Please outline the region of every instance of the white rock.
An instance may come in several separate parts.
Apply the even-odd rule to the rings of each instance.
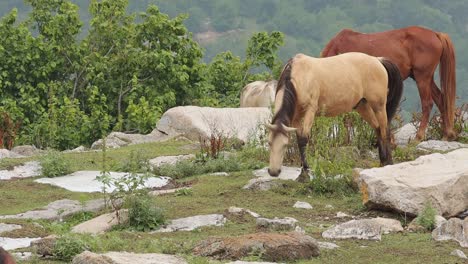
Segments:
[[[281,173],[277,176],[279,177],[271,177],[268,173],[268,167],[261,169],[253,171],[254,176],[264,178],[268,178],[286,180],[291,180],[295,181],[299,178],[302,169],[297,167],[292,167],[282,166],[281,171]],[[313,179],[313,177],[309,172],[310,179]]]
[[[310,203],[299,201],[297,201],[293,206],[294,208],[305,209],[313,209],[312,205],[308,204]]]
[[[128,134],[120,132],[113,132],[109,134],[106,138],[106,148],[118,148],[129,145],[145,143],[166,141],[172,137],[166,135],[155,129],[151,133],[146,135],[138,134]],[[103,140],[101,139],[92,144],[91,149],[97,150],[102,149],[103,145]]]
[[[84,146],[80,146],[71,150],[66,150],[63,152],[68,153],[78,153],[86,151],[86,148]]]
[[[29,247],[30,243],[33,241],[35,241],[40,239],[42,238],[10,238],[0,237],[0,247],[2,247],[6,250],[12,250],[20,248]]]
[[[321,241],[317,242],[320,249],[325,249],[332,250],[340,247],[334,243],[326,242],[319,242]]]
[[[403,146],[407,145],[410,140],[414,139],[416,135],[417,129],[413,124],[409,123],[405,125],[398,130],[397,131],[394,136],[395,136],[395,143],[398,145]]]
[[[334,208],[333,205],[328,204],[324,207],[327,209],[333,209]]]
[[[163,156],[159,157],[149,160],[150,165],[153,167],[158,167],[162,165],[174,165],[178,162],[184,160],[192,159],[195,158],[195,155],[191,154],[187,155],[167,156]]]
[[[34,181],[36,182],[46,184],[50,184],[56,186],[75,192],[103,192],[103,184],[95,178],[101,174],[101,171],[78,171],[71,174],[65,176],[52,178],[41,178]],[[164,177],[151,177],[146,180],[144,187],[146,188],[163,187],[169,183],[170,178]],[[110,172],[110,176],[115,179],[123,177],[129,174],[124,172]],[[115,188],[115,186],[112,186],[106,189],[107,192],[112,192]]]
[[[189,187],[180,187],[182,188],[169,189],[163,190],[159,190],[151,191],[148,193],[149,195],[158,196],[168,194],[172,194],[177,192],[178,191],[185,189],[192,189]]]
[[[14,252],[10,254],[16,259],[21,260],[27,260],[31,259],[33,255],[32,252]]]
[[[403,231],[403,227],[401,225],[399,221],[391,219],[379,218],[372,219],[367,219],[353,220],[340,224],[336,225],[322,233],[322,237],[329,239],[352,239],[375,240],[381,241],[381,235],[391,232],[399,232]]]
[[[90,234],[100,234],[105,232],[109,230],[116,225],[124,223],[128,221],[128,210],[120,210],[119,214],[120,222],[115,212],[104,214],[97,217],[84,222],[77,225],[72,228],[71,232],[75,233]]]
[[[282,183],[276,179],[272,177],[258,177],[260,178],[256,178],[249,180],[249,181],[244,187],[243,185],[243,189],[249,190],[253,190],[266,191],[271,189],[275,187],[278,187],[282,185]]]
[[[72,264],[104,263],[123,264],[131,264],[129,263],[142,264],[187,264],[187,262],[182,258],[178,256],[163,254],[157,254],[153,253],[149,254],[141,254],[122,252],[110,252],[102,254],[98,254],[86,251],[74,257]]]
[[[229,173],[225,172],[217,172],[209,174],[212,176],[216,176],[225,177],[229,176]]]
[[[231,207],[228,208],[228,213],[233,214],[240,214],[247,213],[251,215],[252,217],[257,218],[261,216],[259,214],[247,209],[236,207],[231,206]]]
[[[43,208],[38,210],[34,210],[14,215],[8,215],[0,216],[0,219],[36,219],[57,220],[61,219],[76,213],[85,211],[92,212],[96,212],[102,209],[105,205],[103,199],[91,200],[84,203],[80,203],[79,201],[64,199],[62,200],[54,201]]]
[[[38,149],[32,145],[23,145],[21,146],[17,146],[12,149],[11,152],[15,153],[21,156],[33,156],[39,154],[44,151]]]
[[[419,143],[416,147],[421,150],[436,151],[449,151],[461,148],[468,148],[468,144],[465,144],[453,141],[449,142],[447,141],[433,140],[430,140]]]
[[[420,157],[413,161],[377,168],[367,169],[360,172],[357,180],[361,191],[364,204],[371,208],[375,208],[392,209],[399,212],[405,212],[412,215],[417,215],[429,201],[439,214],[445,216],[455,216],[465,211],[468,206],[468,194],[467,190],[468,182],[468,149],[459,149],[446,154],[442,154],[436,153]]]
[[[340,213],[339,211],[336,215],[336,218],[342,218],[349,217],[351,216],[345,213],[340,211]]]
[[[157,129],[168,135],[182,135],[192,140],[199,140],[200,137],[204,138],[208,138],[212,135],[221,135],[226,138],[236,138],[244,142],[257,136],[260,127],[270,121],[271,117],[271,111],[267,108],[217,108],[190,106],[181,106],[172,108],[165,112],[157,124]]]
[[[6,232],[12,231],[15,230],[20,229],[23,227],[20,225],[12,224],[8,224],[0,223],[0,234]]]
[[[166,232],[185,231],[189,231],[205,226],[223,226],[227,219],[223,215],[217,214],[211,214],[209,215],[202,215],[189,217],[172,220],[169,224],[162,228],[151,233],[160,232]]]
[[[11,170],[0,170],[0,180],[8,180],[14,178],[24,178],[35,177],[41,175],[41,170],[42,170],[40,165],[39,162],[35,161],[29,161],[31,162],[26,162],[24,165],[16,166]]]
[[[458,242],[461,247],[468,247],[468,217],[463,220],[456,218],[452,218],[443,224],[439,227],[432,231],[432,238],[437,241],[453,240]]]
[[[456,249],[457,250],[453,250],[450,255],[456,256],[462,259],[468,259],[468,258],[464,253],[463,251]]]
[[[16,158],[25,157],[23,156],[18,154],[7,149],[0,149],[0,159],[7,158]]]

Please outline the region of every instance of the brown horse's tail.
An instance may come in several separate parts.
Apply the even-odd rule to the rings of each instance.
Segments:
[[[0,263],[5,264],[16,264],[16,263],[12,256],[6,251],[1,247],[0,248]]]
[[[442,93],[445,113],[443,113],[445,116],[444,120],[447,124],[444,124],[446,132],[450,133],[447,135],[451,139],[455,138],[456,136],[453,131],[455,114],[456,85],[455,53],[453,44],[450,38],[447,34],[438,31],[437,35],[441,42],[443,47],[442,55],[440,61],[439,69]]]
[[[388,76],[388,90],[386,108],[388,124],[390,123],[394,116],[397,110],[402,96],[403,90],[403,80],[400,73],[398,66],[389,60],[385,58],[380,58],[380,61],[385,68],[387,72]]]

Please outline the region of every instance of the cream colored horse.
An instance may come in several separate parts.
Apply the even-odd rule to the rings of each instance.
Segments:
[[[276,80],[267,82],[261,81],[257,81],[247,84],[242,90],[240,100],[240,107],[271,107],[274,102],[277,84]]]
[[[308,142],[315,115],[319,113],[328,116],[334,116],[355,110],[375,129],[378,140],[378,146],[381,165],[392,164],[391,151],[388,138],[390,134],[388,126],[399,104],[403,87],[402,79],[397,66],[387,59],[374,57],[361,53],[347,53],[327,58],[315,58],[299,54],[289,60],[281,74],[277,89],[275,103],[275,113],[272,123],[269,127],[270,162],[268,171],[270,175],[275,176],[280,174],[285,149],[289,141],[288,132],[296,131],[301,159],[303,172],[307,171],[308,167],[305,156],[305,148]]]

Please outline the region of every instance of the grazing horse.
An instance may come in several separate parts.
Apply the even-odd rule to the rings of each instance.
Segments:
[[[270,160],[268,172],[272,176],[278,176],[281,171],[282,162],[286,146],[289,142],[288,132],[296,131],[301,159],[303,174],[308,168],[305,155],[305,148],[309,140],[312,124],[317,113],[327,116],[334,116],[355,110],[373,127],[377,135],[378,146],[381,165],[393,164],[389,140],[390,130],[388,125],[395,113],[402,95],[403,83],[397,66],[385,58],[377,58],[361,53],[352,52],[328,58],[315,58],[300,54],[290,59],[284,67],[278,84],[275,101],[275,113],[271,124],[267,125],[269,129]]]
[[[345,29],[338,33],[325,47],[321,53],[321,57],[327,57],[348,52],[362,52],[374,56],[385,57],[397,64],[403,79],[410,77],[415,80],[419,91],[422,109],[422,117],[416,137],[419,141],[424,139],[430,115],[434,101],[440,111],[443,122],[444,140],[452,140],[456,138],[456,134],[453,129],[454,125],[455,111],[456,88],[455,55],[453,44],[449,36],[441,32],[436,32],[422,27],[412,26],[399,29],[369,34],[360,33],[349,29]],[[439,62],[440,78],[442,91],[441,92],[434,81],[434,73]]]
[[[270,107],[274,102],[275,95],[277,83],[277,80],[267,82],[261,81],[257,81],[247,84],[242,90],[240,100],[240,107]]]
[[[1,247],[0,248],[0,264],[16,264],[15,260],[13,258],[10,254]]]

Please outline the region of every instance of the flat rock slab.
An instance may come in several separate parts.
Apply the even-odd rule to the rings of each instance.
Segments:
[[[316,240],[309,236],[296,232],[284,233],[286,234],[266,233],[259,233],[227,238],[210,238],[201,242],[193,249],[193,253],[198,256],[211,257],[221,260],[237,260],[251,255],[255,253],[259,254],[262,260],[275,262],[280,261],[291,261],[310,258],[319,256],[319,248]]]
[[[96,212],[104,208],[105,204],[103,199],[91,200],[84,203],[78,201],[65,199],[61,200],[55,201],[43,208],[38,210],[34,210],[14,215],[8,215],[0,216],[0,219],[35,219],[58,220],[64,218],[76,213],[85,211],[92,212]]]
[[[380,241],[382,233],[397,232],[402,232],[403,228],[398,220],[383,218],[376,218],[374,219],[369,219],[353,220],[340,224],[336,225],[322,233],[322,237],[328,239],[352,239],[371,240],[375,240]]]
[[[119,219],[115,212],[104,214],[77,225],[72,228],[71,232],[75,233],[88,234],[100,234],[105,232],[109,230],[120,223],[124,223],[128,221],[128,210],[120,210],[119,215]]]
[[[194,159],[195,157],[195,155],[193,154],[190,154],[186,155],[167,156],[163,156],[159,157],[149,160],[150,165],[153,167],[159,167],[163,165],[175,165],[177,162],[185,160]]]
[[[118,148],[123,147],[129,145],[164,141],[173,138],[155,129],[151,133],[146,135],[140,134],[128,134],[120,132],[113,132],[109,134],[106,138],[106,148]],[[101,139],[91,144],[91,149],[98,150],[102,149],[103,145],[103,140]]]
[[[10,238],[0,237],[0,247],[2,247],[6,250],[12,250],[20,248],[29,247],[31,242],[41,239],[39,238]]]
[[[227,209],[227,213],[231,215],[241,216],[247,214],[248,214],[254,218],[257,218],[261,216],[259,214],[247,209],[236,207],[234,207],[232,206]]]
[[[244,187],[243,185],[243,189],[248,190],[252,190],[265,191],[270,190],[274,188],[282,186],[282,183],[275,178],[273,177],[267,176],[269,177],[262,177],[251,179]]]
[[[78,171],[68,175],[60,177],[50,178],[41,178],[34,181],[36,182],[46,184],[50,184],[56,186],[75,192],[103,192],[103,184],[95,178],[102,173],[99,171]],[[163,187],[169,183],[169,178],[165,177],[150,177],[145,183],[145,188]],[[110,172],[110,176],[115,179],[121,178],[129,174],[124,172]],[[106,192],[111,192],[116,188],[113,186],[106,188]]]
[[[456,218],[452,218],[445,222],[439,227],[433,230],[432,234],[432,238],[437,241],[453,240],[458,242],[462,248],[463,247],[468,248],[468,217],[463,220]]]
[[[310,203],[299,201],[297,201],[293,206],[294,208],[303,209],[313,209],[312,205],[308,204]]]
[[[271,115],[270,109],[261,107],[249,108],[218,108],[191,106],[178,106],[170,109],[163,114],[156,126],[158,130],[168,135],[181,135],[197,142],[200,138],[210,138],[212,134],[217,136],[220,135],[226,138],[236,138],[246,143],[250,139],[257,137],[260,130],[259,127],[269,122]]]
[[[0,223],[0,234],[5,232],[9,232],[15,230],[20,229],[23,227],[20,225],[12,224],[8,224]]]
[[[189,217],[172,220],[169,224],[158,230],[151,233],[164,232],[187,231],[195,230],[200,227],[207,226],[223,226],[227,219],[222,215],[218,214],[212,214],[208,215],[202,215]]]
[[[462,148],[468,148],[468,144],[464,144],[459,142],[452,141],[452,142],[436,140],[430,140],[419,143],[416,147],[421,150],[434,151],[450,151]]]
[[[26,178],[40,176],[41,174],[41,170],[42,170],[40,165],[39,162],[35,161],[30,161],[22,165],[16,166],[11,170],[0,170],[0,180],[9,180],[15,178]]]
[[[268,173],[268,167],[261,169],[253,171],[254,176],[263,178],[267,178],[285,180],[291,180],[295,181],[299,178],[302,169],[297,167],[292,167],[282,166],[281,171],[281,173],[277,176],[279,177],[271,177]],[[310,179],[314,178],[312,177],[314,176],[310,175]]]
[[[72,264],[128,264],[132,263],[145,264],[188,264],[183,258],[177,256],[164,254],[141,254],[122,252],[110,252],[102,254],[98,254],[86,251],[74,257]]]
[[[360,171],[357,177],[357,181],[362,194],[363,203],[370,208],[379,209],[388,209],[413,215],[418,215],[428,201],[429,201],[439,214],[445,217],[449,217],[458,215],[465,211],[468,207],[468,194],[467,190],[468,182],[468,149],[460,149],[444,154],[436,153],[420,157],[413,161],[377,168],[368,169]]]

